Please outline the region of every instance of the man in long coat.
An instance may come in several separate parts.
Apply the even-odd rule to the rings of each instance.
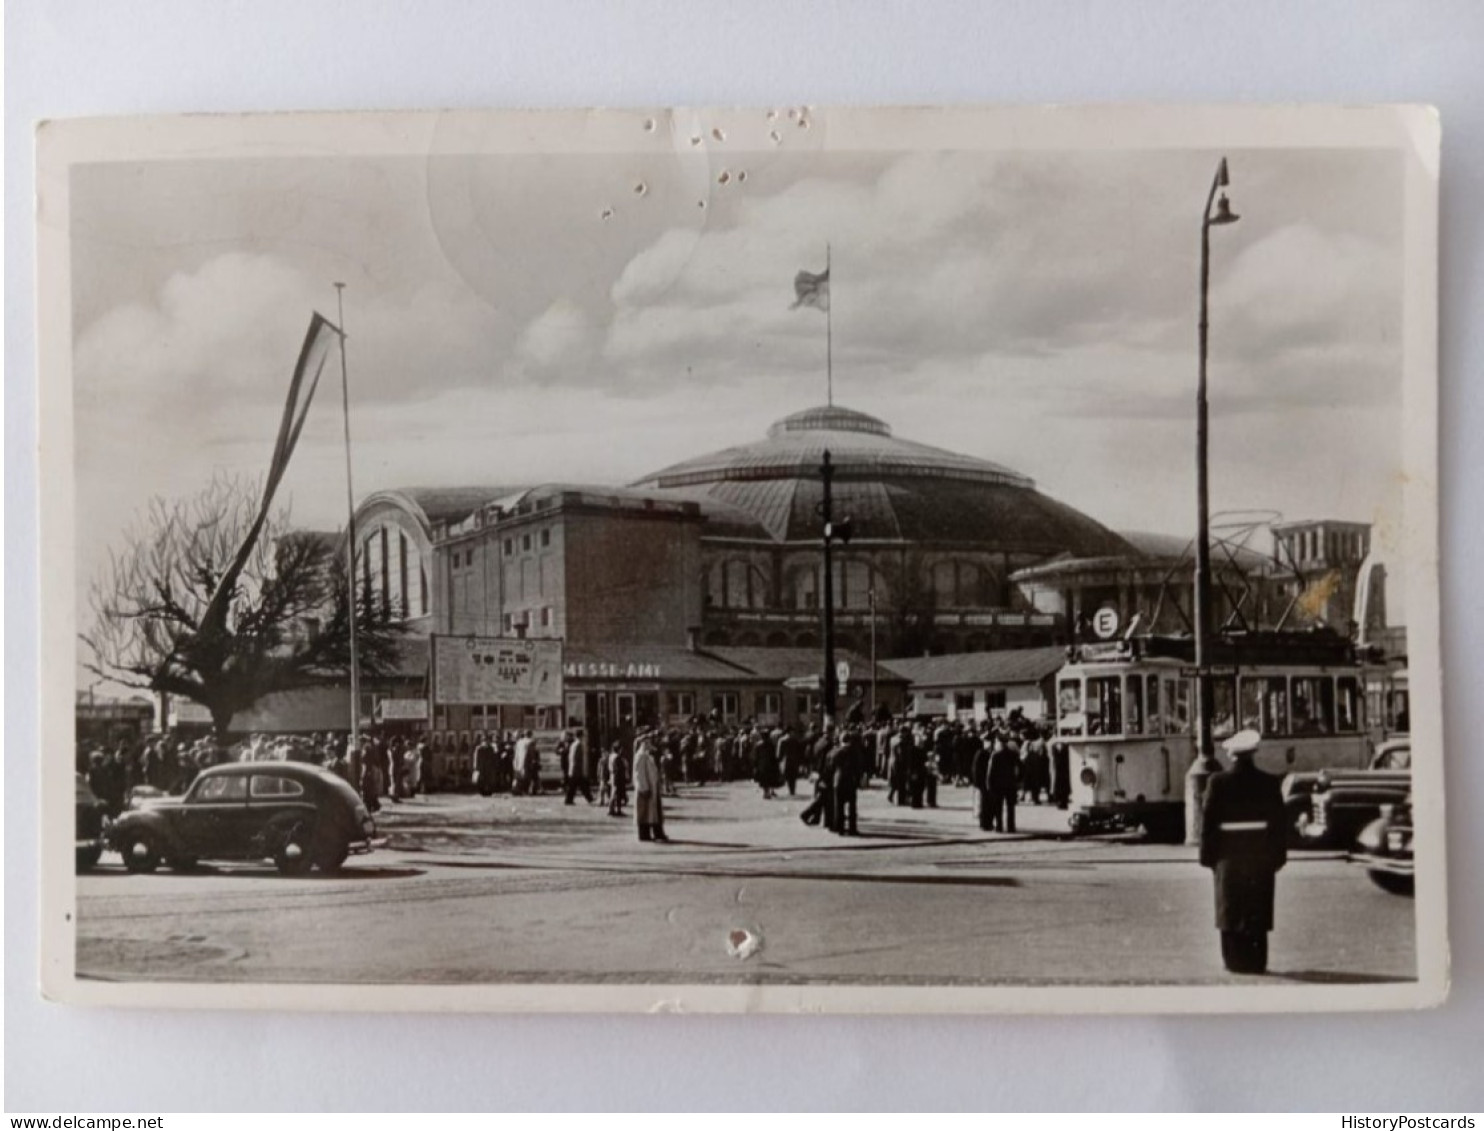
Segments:
[[[1223,744],[1233,763],[1232,768],[1212,775],[1207,787],[1201,826],[1200,864],[1214,871],[1216,924],[1220,931],[1223,959],[1228,971],[1259,975],[1267,970],[1268,933],[1272,930],[1276,873],[1286,864],[1286,817],[1279,779],[1256,769],[1253,759],[1261,738],[1258,731],[1246,729]]]
[[[650,841],[667,842],[669,838],[664,833],[661,791],[662,782],[658,762],[655,755],[652,736],[646,732],[639,739],[636,745],[633,775],[635,790],[635,808],[638,839],[646,842]]]
[[[990,758],[988,773],[988,799],[992,825],[997,832],[1016,833],[1015,820],[1016,799],[1021,773],[1020,752],[1013,738],[1002,737],[996,740],[996,747]]]
[[[474,751],[475,779],[479,793],[487,798],[495,792],[498,767],[498,754],[496,749],[483,732],[477,735],[478,743]]]
[[[801,773],[803,760],[803,751],[802,744],[791,726],[782,731],[777,741],[777,749],[778,759],[781,765],[784,781],[791,797],[796,795],[797,781]]]
[[[576,729],[570,733],[567,748],[567,776],[565,794],[565,805],[574,805],[576,796],[580,793],[590,805],[594,803],[589,777],[587,750],[581,729]]]

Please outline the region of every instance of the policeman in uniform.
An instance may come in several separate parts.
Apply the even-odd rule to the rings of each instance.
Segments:
[[[1201,830],[1200,863],[1213,870],[1215,884],[1216,924],[1221,933],[1223,959],[1228,971],[1259,975],[1267,970],[1268,933],[1272,930],[1276,872],[1286,863],[1286,820],[1279,779],[1257,769],[1253,759],[1261,738],[1258,732],[1248,728],[1224,742],[1224,749],[1233,762],[1231,769],[1214,774],[1207,785]]]

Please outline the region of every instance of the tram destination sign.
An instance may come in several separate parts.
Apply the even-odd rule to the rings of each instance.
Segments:
[[[436,703],[446,705],[511,705],[560,706],[563,702],[563,654],[561,641],[490,637],[436,636],[432,636],[433,664],[433,698]]]

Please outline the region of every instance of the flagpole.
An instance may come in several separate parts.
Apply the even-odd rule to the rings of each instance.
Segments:
[[[360,704],[357,625],[357,604],[358,590],[356,566],[356,531],[352,469],[348,385],[343,306],[344,282],[335,282],[341,367],[347,496],[347,547],[351,718],[351,748],[359,748],[359,710]]]
[[[827,297],[825,310],[827,319],[827,402],[828,406],[833,407],[832,364],[832,299],[833,281],[831,275],[831,245],[827,241],[826,277],[829,281],[830,290]]]

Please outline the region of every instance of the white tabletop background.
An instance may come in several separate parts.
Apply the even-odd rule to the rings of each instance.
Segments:
[[[299,0],[204,5],[193,0],[14,0],[6,7],[6,511],[5,912],[6,1110],[39,1112],[306,1109],[941,1107],[1018,1109],[1267,1108],[1442,1111],[1484,1107],[1477,1041],[1484,1027],[1479,866],[1484,807],[1484,698],[1475,693],[1484,654],[1484,603],[1473,590],[1484,506],[1477,438],[1484,433],[1484,4],[1393,0],[1066,2],[699,0],[360,3]],[[1454,988],[1448,1006],[1422,1015],[1178,1018],[437,1017],[81,1011],[43,1003],[36,988],[36,561],[35,397],[32,125],[39,119],[77,115],[255,110],[624,105],[1132,102],[1136,101],[1433,102],[1442,115],[1442,423],[1445,663],[1448,681],[1448,800]]]

